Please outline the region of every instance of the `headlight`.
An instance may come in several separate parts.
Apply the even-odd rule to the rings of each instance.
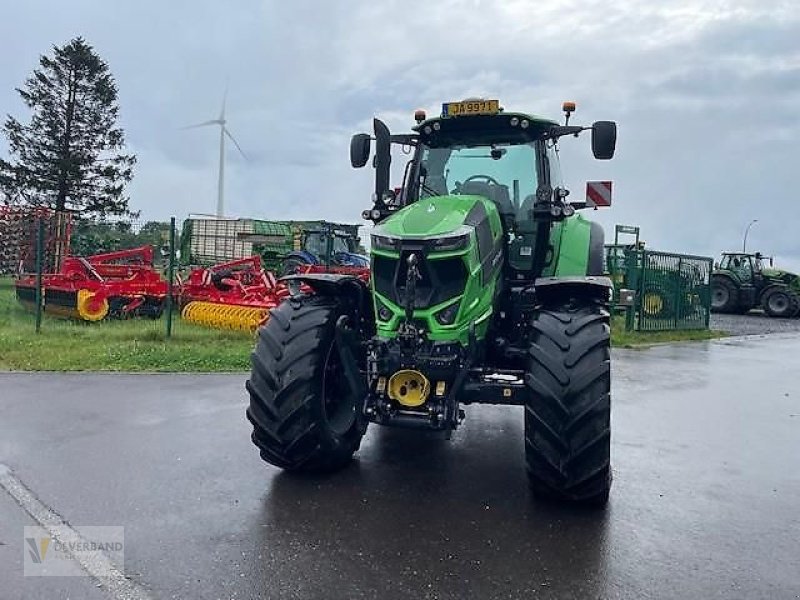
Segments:
[[[400,241],[399,239],[391,238],[386,236],[376,235],[372,234],[371,239],[372,247],[376,249],[383,250],[388,250],[393,251],[398,250]]]
[[[436,313],[435,316],[436,321],[441,325],[453,325],[459,310],[460,302],[455,302]]]
[[[445,251],[453,251],[465,249],[469,244],[469,234],[461,234],[463,235],[452,236],[435,239],[432,245],[434,251],[444,252]]]
[[[377,316],[380,321],[388,322],[392,319],[393,313],[380,299],[376,298],[375,300]]]

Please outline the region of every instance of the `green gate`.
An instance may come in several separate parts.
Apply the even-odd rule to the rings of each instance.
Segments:
[[[711,296],[710,287],[710,278],[713,267],[713,258],[647,250],[639,237],[639,227],[616,225],[614,243],[605,246],[605,272],[611,279],[614,286],[613,302],[616,310],[626,312],[626,330],[653,331],[684,329],[707,329],[709,325]],[[621,235],[633,236],[633,242],[621,243]],[[619,293],[625,289],[624,297]]]
[[[651,331],[685,329],[707,329],[709,325],[711,296],[710,289],[710,277],[713,267],[713,258],[645,250],[631,250],[626,253],[624,287],[636,291],[632,319],[628,319],[628,325],[640,331]]]

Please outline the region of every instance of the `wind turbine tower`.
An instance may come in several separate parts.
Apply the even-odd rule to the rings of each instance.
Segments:
[[[219,134],[219,156],[218,179],[218,191],[216,213],[217,217],[224,217],[224,179],[225,157],[225,140],[226,136],[232,141],[241,155],[247,160],[247,157],[238,143],[228,129],[226,123],[226,109],[227,89],[224,95],[220,114],[218,118],[185,127],[184,129],[190,129],[216,125],[220,127]]]

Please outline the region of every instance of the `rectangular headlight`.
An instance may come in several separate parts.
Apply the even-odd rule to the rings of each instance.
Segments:
[[[438,238],[433,241],[433,250],[441,252],[461,250],[467,248],[469,244],[469,234],[461,234],[461,235]]]
[[[371,243],[373,248],[380,250],[384,250],[395,251],[399,249],[400,241],[399,239],[373,234],[371,237]]]
[[[436,321],[441,325],[452,325],[454,322],[458,313],[460,305],[460,300],[446,307],[435,314]]]

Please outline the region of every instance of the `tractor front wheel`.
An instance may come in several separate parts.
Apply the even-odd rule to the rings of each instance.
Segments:
[[[800,301],[796,295],[789,290],[780,288],[776,288],[766,293],[762,301],[763,308],[767,315],[774,318],[790,318],[796,316],[800,308]]]
[[[571,303],[563,306],[541,308],[534,317],[532,341],[529,352],[529,364],[526,381],[531,393],[525,408],[525,445],[527,470],[534,495],[541,497],[602,507],[607,502],[612,479],[610,461],[610,340],[609,313],[602,307]]]
[[[351,389],[343,372],[343,361],[335,335],[336,323],[342,312],[336,299],[317,296],[288,299],[270,312],[270,318],[260,330],[256,347],[251,357],[252,367],[251,376],[245,385],[251,398],[247,416],[253,426],[252,440],[259,449],[262,459],[283,469],[298,471],[333,471],[346,465],[359,446],[367,425],[359,412],[359,391]]]

